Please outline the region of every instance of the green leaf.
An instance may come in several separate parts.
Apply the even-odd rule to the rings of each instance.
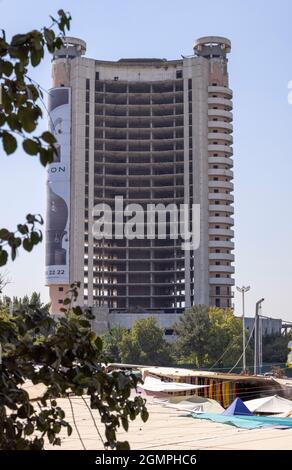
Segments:
[[[12,246],[11,249],[11,257],[12,261],[14,261],[16,257],[17,251],[16,247],[14,246]]]
[[[38,153],[39,149],[39,144],[35,141],[31,139],[25,139],[22,144],[24,151],[30,155],[35,155]]]
[[[55,41],[55,47],[56,49],[60,49],[63,45],[63,42],[61,37],[57,37]]]
[[[82,320],[79,320],[79,323],[81,327],[88,328],[90,327],[90,322],[84,319],[80,319]]]
[[[31,84],[27,86],[28,93],[28,97],[32,100],[35,101],[39,98],[40,94],[40,93],[36,86],[35,86]]]
[[[39,233],[35,231],[34,230],[31,234],[30,240],[31,238],[31,243],[35,245],[39,243],[40,240]]]
[[[21,131],[21,125],[16,114],[14,113],[12,113],[8,115],[6,119],[7,123],[12,131],[16,130]]]
[[[128,441],[119,442],[119,440],[116,445],[116,449],[119,450],[130,450],[130,446]]]
[[[125,431],[128,431],[129,426],[129,422],[128,422],[127,418],[122,417],[121,419],[122,425]]]
[[[41,138],[43,140],[47,143],[50,144],[54,144],[56,141],[56,139],[53,134],[48,131],[46,131],[42,133]]]
[[[1,249],[0,250],[0,266],[4,266],[7,263],[8,259],[8,254],[5,250]]]
[[[61,425],[59,423],[55,423],[53,426],[53,430],[57,435],[61,430]]]
[[[83,311],[81,307],[79,306],[74,307],[72,309],[73,313],[77,316],[83,315]]]
[[[24,429],[24,433],[27,435],[31,435],[34,431],[34,425],[30,422],[28,422],[25,427]]]
[[[108,425],[107,425],[105,430],[105,434],[107,439],[110,444],[114,442],[116,439],[116,435],[115,430],[112,426]]]
[[[29,34],[18,34],[14,36],[13,36],[11,41],[11,45],[14,46],[19,46],[25,44],[26,42],[29,38]]]
[[[99,351],[102,351],[103,345],[102,339],[99,337],[98,336],[95,340],[95,345]]]
[[[6,121],[6,119],[5,114],[0,112],[0,127],[4,125]]]
[[[63,420],[65,417],[65,412],[59,407],[57,407],[56,410],[58,414],[58,416],[61,417],[59,418]]]
[[[36,67],[40,62],[43,56],[42,50],[33,49],[32,51],[31,49],[31,63],[33,67]]]
[[[17,227],[18,231],[22,234],[27,234],[29,232],[28,227],[27,225],[23,224],[18,224]]]
[[[52,45],[54,41],[55,37],[55,34],[53,30],[52,29],[44,28],[44,35],[45,39],[49,45]]]
[[[23,419],[27,418],[29,414],[28,411],[24,405],[23,405],[18,409],[17,416],[22,419]]]
[[[0,73],[6,75],[6,76],[10,76],[12,74],[13,70],[13,64],[11,62],[3,60],[1,60],[0,63]]]
[[[19,108],[18,113],[18,118],[20,121],[24,130],[30,133],[34,131],[36,127],[38,118],[42,116],[42,112],[40,108],[36,104],[32,104],[29,102],[25,102],[26,106],[23,106]]]
[[[5,240],[7,240],[10,235],[10,234],[9,230],[8,230],[4,228],[0,229],[0,239]]]
[[[141,417],[144,423],[145,422],[148,420],[149,416],[149,415],[148,411],[144,408],[141,412]]]
[[[27,251],[29,252],[32,251],[33,248],[33,244],[29,238],[27,238],[23,240],[23,248]]]
[[[53,430],[49,429],[47,433],[48,439],[51,444],[52,444],[55,438],[55,434]]]
[[[42,147],[42,148],[39,149],[40,161],[43,166],[45,166],[49,163],[52,163],[54,160],[54,152],[49,150],[51,150],[52,149],[47,149]]]
[[[17,147],[17,142],[14,136],[8,132],[6,131],[4,131],[2,135],[3,145],[3,147],[5,151],[8,155],[14,153]]]

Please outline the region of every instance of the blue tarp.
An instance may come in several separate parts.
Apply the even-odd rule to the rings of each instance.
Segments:
[[[292,427],[292,418],[271,417],[249,416],[245,416],[241,415],[237,416],[209,413],[191,413],[191,416],[196,419],[205,419],[210,420],[214,422],[231,425],[235,426],[239,428],[252,429],[265,427],[269,426]]]
[[[222,414],[228,416],[237,415],[252,416],[252,414],[240,398],[236,398],[231,404]]]

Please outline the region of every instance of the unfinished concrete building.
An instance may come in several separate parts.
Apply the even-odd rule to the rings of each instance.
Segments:
[[[228,85],[227,56],[232,46],[227,38],[210,36],[198,39],[193,45],[193,54],[177,60],[132,58],[115,61],[102,61],[84,57],[86,46],[83,40],[67,37],[65,47],[55,53],[53,61],[53,84],[51,103],[56,102],[54,97],[57,91],[68,90],[70,115],[69,129],[70,141],[62,141],[62,129],[59,134],[54,123],[53,130],[60,141],[61,153],[69,155],[67,203],[68,217],[66,230],[64,221],[54,232],[54,221],[48,224],[56,255],[47,257],[47,283],[50,287],[53,313],[60,308],[69,283],[80,280],[84,305],[105,307],[122,321],[123,314],[128,323],[141,313],[159,315],[170,319],[165,325],[171,324],[171,318],[193,304],[206,304],[224,307],[231,306],[234,267],[233,212],[232,92]],[[160,237],[95,239],[92,232],[95,204],[108,203],[116,217],[115,197],[123,197],[123,204],[138,203],[146,209],[148,204],[200,204],[200,245],[194,250],[183,250],[181,238]],[[50,221],[50,209],[55,215],[61,189],[47,210]],[[59,174],[62,163],[62,156],[60,162],[52,164],[49,173]],[[59,109],[64,108],[64,97],[58,103]],[[60,256],[66,247],[67,259]],[[59,262],[61,258],[66,265],[64,270]],[[60,116],[56,113],[55,121],[59,122]],[[52,103],[50,113],[57,106]],[[167,228],[172,223],[167,218]]]

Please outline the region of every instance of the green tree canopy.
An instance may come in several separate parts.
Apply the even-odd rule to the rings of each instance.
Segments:
[[[211,327],[211,324],[208,312],[208,306],[196,305],[184,313],[174,327],[174,332],[178,337],[176,343],[176,350],[179,357],[183,357],[187,360],[191,360],[193,362],[199,367],[205,363],[209,348],[209,339]]]
[[[196,305],[185,312],[175,326],[175,334],[177,335],[176,350],[178,357],[187,361],[189,360],[194,363],[197,367],[210,367],[220,359],[216,365],[219,368],[224,368],[233,367],[241,355],[242,351],[242,326],[241,319],[234,316],[232,309],[225,309],[200,305]],[[246,353],[248,359],[252,356],[249,348]]]
[[[284,336],[278,335],[268,335],[263,338],[263,362],[271,364],[281,364],[279,363],[285,364],[287,360],[287,356],[289,352],[288,346],[288,342],[292,339],[292,334],[290,333]]]
[[[105,347],[109,354],[111,353],[122,362],[125,363],[129,363],[151,365],[169,365],[172,361],[170,346],[164,338],[164,331],[157,324],[156,320],[152,317],[145,318],[147,319],[136,320],[133,324],[131,331],[121,328],[115,328],[105,336],[105,345],[110,345]],[[114,344],[116,340],[116,346]]]
[[[126,329],[119,326],[114,327],[107,333],[102,337],[104,348],[104,353],[110,362],[122,362],[121,356],[120,345],[123,339],[123,335],[127,333]]]

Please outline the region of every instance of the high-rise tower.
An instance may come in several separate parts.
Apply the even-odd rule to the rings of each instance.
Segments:
[[[50,93],[49,107],[51,128],[59,141],[59,156],[56,162],[50,165],[48,173],[47,254],[47,283],[50,287],[53,312],[58,312],[69,283],[77,280],[81,281],[84,304],[108,307],[110,311],[134,315],[139,312],[172,314],[182,312],[185,308],[194,304],[206,304],[226,307],[231,305],[234,266],[233,220],[232,93],[228,85],[227,56],[232,46],[228,39],[210,36],[198,39],[193,46],[193,55],[177,60],[132,58],[115,61],[103,61],[85,58],[86,44],[82,40],[68,37],[62,49],[55,53],[53,60],[53,87]],[[95,204],[107,204],[112,210],[113,219],[117,219],[119,210],[115,204],[117,196],[123,205],[138,204],[145,210],[151,204],[179,205],[184,204],[196,204],[200,206],[200,245],[194,250],[183,250],[181,238],[161,237],[95,239],[92,232]],[[169,236],[171,217],[166,216],[166,231]]]

